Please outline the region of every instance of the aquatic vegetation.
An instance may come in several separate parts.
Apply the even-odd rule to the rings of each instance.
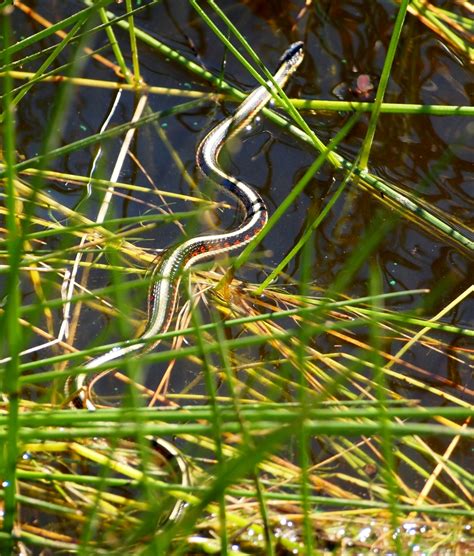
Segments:
[[[1,550],[49,550],[59,553],[154,553],[319,554],[328,552],[413,554],[433,550],[472,551],[472,466],[468,463],[472,445],[472,331],[468,315],[473,290],[468,269],[474,246],[468,220],[466,148],[468,105],[460,74],[468,60],[466,7],[454,2],[450,11],[419,2],[401,2],[390,11],[376,3],[362,15],[351,3],[289,3],[278,19],[259,2],[238,2],[226,11],[214,1],[178,3],[84,0],[53,14],[38,2],[34,9],[21,0],[2,10],[2,188],[1,285],[1,470],[3,493]],[[230,145],[221,163],[256,186],[272,207],[267,227],[240,254],[203,265],[184,276],[181,307],[157,350],[120,363],[108,362],[94,384],[99,408],[93,412],[73,410],[63,388],[66,378],[84,373],[84,361],[139,335],[144,327],[149,269],[160,249],[206,230],[231,228],[235,210],[206,183],[198,183],[193,158],[204,133],[233,111],[249,90],[268,79],[285,45],[303,37],[308,54],[286,95],[281,91],[259,121],[250,122],[246,140]],[[187,460],[193,484],[183,484],[177,468],[148,442],[153,436],[174,443]],[[177,499],[187,504],[179,520],[167,519]],[[455,49],[447,61],[429,56],[434,43],[443,51]],[[363,42],[374,36],[373,49]]]

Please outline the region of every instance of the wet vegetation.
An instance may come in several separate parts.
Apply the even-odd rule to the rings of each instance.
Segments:
[[[136,0],[15,1],[2,3],[1,106],[2,139],[0,220],[1,442],[2,513],[1,554],[472,554],[473,292],[471,266],[474,249],[469,191],[472,168],[472,4],[459,0],[431,4],[420,0],[393,2]],[[228,230],[240,220],[235,206],[197,175],[195,152],[204,135],[274,71],[282,52],[294,41],[303,40],[306,57],[282,95],[229,144],[220,160],[225,170],[256,187],[270,208],[269,225],[238,256],[217,258],[186,273],[174,321],[155,351],[106,365],[93,386],[100,407],[94,412],[73,409],[63,384],[91,357],[139,336],[145,325],[150,270],[161,250],[202,232]],[[152,438],[164,438],[182,453],[192,481],[185,483],[179,468],[153,448]],[[168,519],[178,499],[184,502],[178,519]]]

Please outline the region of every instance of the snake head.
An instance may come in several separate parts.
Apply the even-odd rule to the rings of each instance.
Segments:
[[[304,45],[302,41],[297,41],[299,42],[292,43],[284,53],[280,59],[280,65],[284,64],[288,64],[294,71],[299,66],[302,61],[304,57]]]

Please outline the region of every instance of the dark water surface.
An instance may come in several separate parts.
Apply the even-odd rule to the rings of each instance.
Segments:
[[[309,99],[370,100],[383,66],[397,8],[393,2],[317,1],[307,8],[302,2],[224,1],[218,3],[271,70],[283,52],[295,40],[304,40],[306,59],[287,87],[288,96]],[[369,161],[370,171],[409,192],[414,192],[465,230],[472,228],[473,121],[467,118],[418,115],[381,115]],[[402,217],[393,226],[347,288],[348,296],[368,295],[369,263],[375,265],[381,275],[384,293],[425,288],[432,294],[402,297],[391,304],[398,311],[424,306],[427,315],[433,316],[472,284],[472,267],[466,252]],[[474,82],[468,64],[414,18],[408,14],[385,98],[386,102],[468,105]],[[315,152],[287,133],[263,119],[243,136],[241,148],[228,164],[232,173],[259,189],[272,213],[314,160]],[[256,85],[243,67],[222,46],[185,0],[172,0],[145,9],[135,18],[138,26],[233,85],[247,91]],[[351,184],[313,236],[311,284],[326,290],[334,281],[374,219],[380,200]],[[266,239],[255,261],[265,265],[265,271],[249,265],[239,271],[239,278],[259,282],[286,255],[338,186],[342,177],[326,164]],[[195,151],[207,130],[234,110],[235,103],[206,101],[199,107],[162,122],[161,126],[187,171],[196,178]],[[110,111],[116,93],[99,88],[77,87],[73,92],[59,142],[65,144],[97,132]],[[36,85],[18,106],[18,157],[29,158],[40,152],[43,134],[57,97],[58,87],[55,83]],[[139,130],[132,151],[157,188],[185,194],[194,194],[151,125]],[[422,380],[450,379],[459,387],[445,389],[468,402],[472,399],[461,390],[473,389],[472,376],[461,352],[454,358],[418,344],[405,358],[428,373]],[[148,85],[212,92],[212,87],[139,41],[141,73]],[[326,144],[348,120],[347,113],[327,111],[323,113],[302,113],[309,125]],[[132,199],[116,197],[113,206],[115,217],[137,216],[161,203],[156,197],[139,192]],[[92,147],[53,161],[50,166],[58,171],[88,176],[96,148]],[[170,224],[131,239],[143,248],[163,248],[184,237],[176,225]],[[337,150],[350,161],[357,157],[370,118],[364,114]],[[56,1],[29,3],[51,21],[83,8],[82,2]],[[80,199],[84,188],[58,182],[46,184],[50,194],[72,209]],[[473,326],[474,308],[472,297],[455,307],[442,321],[459,326]],[[77,345],[86,346],[106,323],[88,309],[84,316],[89,325],[80,327]],[[440,400],[394,379],[390,387],[400,395],[429,404],[440,404]],[[119,181],[150,187],[148,179],[130,157],[126,160]],[[111,125],[130,121],[137,101],[133,94],[124,92]],[[117,76],[98,62],[89,60],[83,70],[84,77],[115,81]],[[301,277],[301,256],[291,262],[279,284],[292,290]],[[18,39],[38,31],[40,27],[16,9],[14,17]],[[184,101],[181,97],[150,95],[149,105],[153,111],[164,110]],[[102,170],[104,178],[110,175],[121,141],[108,141]],[[130,68],[127,33],[115,30]],[[80,209],[93,218],[101,193]],[[450,337],[451,348],[471,349],[464,337]],[[173,211],[189,211],[192,203],[170,200]],[[105,274],[93,273],[90,288],[104,285]],[[460,465],[467,465],[468,448],[453,457]],[[145,289],[137,292],[134,306],[144,308]],[[440,454],[449,440],[434,439],[431,444]],[[384,349],[394,354],[403,344],[392,340]],[[27,287],[23,303],[35,302],[34,291]],[[41,62],[32,62],[23,69],[33,71]],[[97,49],[106,41],[96,37],[93,47]],[[44,248],[58,248],[53,237]],[[231,224],[232,218],[220,214],[224,224]],[[42,47],[50,47],[56,40],[46,39]],[[68,62],[67,52],[57,64]],[[102,55],[114,59],[108,49]],[[395,215],[386,209],[386,219]],[[122,337],[117,329],[110,334]],[[46,210],[40,217],[49,218]]]

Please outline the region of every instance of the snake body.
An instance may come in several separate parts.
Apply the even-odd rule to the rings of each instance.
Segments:
[[[95,375],[91,370],[132,353],[139,354],[152,350],[160,341],[154,337],[167,331],[173,317],[178,300],[180,281],[184,272],[196,263],[213,258],[216,254],[232,252],[244,246],[257,236],[267,222],[268,212],[262,197],[247,184],[226,173],[219,165],[218,160],[219,154],[226,141],[240,131],[270,100],[275,87],[272,81],[267,81],[265,86],[260,86],[250,93],[233,115],[225,119],[214,127],[200,143],[196,156],[196,162],[204,176],[233,196],[237,201],[243,213],[241,224],[233,230],[218,234],[194,237],[168,249],[153,269],[148,296],[148,308],[147,325],[138,342],[130,343],[125,342],[123,346],[114,348],[88,361],[83,367],[86,372],[68,378],[66,385],[66,393],[74,407],[95,410],[96,406],[90,396],[90,385]],[[303,44],[298,42],[291,45],[281,57],[279,67],[272,78],[282,88],[303,59]],[[154,439],[155,446],[167,459],[175,459],[181,473],[183,486],[189,484],[187,464],[173,445],[161,439]],[[182,502],[178,501],[168,519],[174,519],[180,514]]]

